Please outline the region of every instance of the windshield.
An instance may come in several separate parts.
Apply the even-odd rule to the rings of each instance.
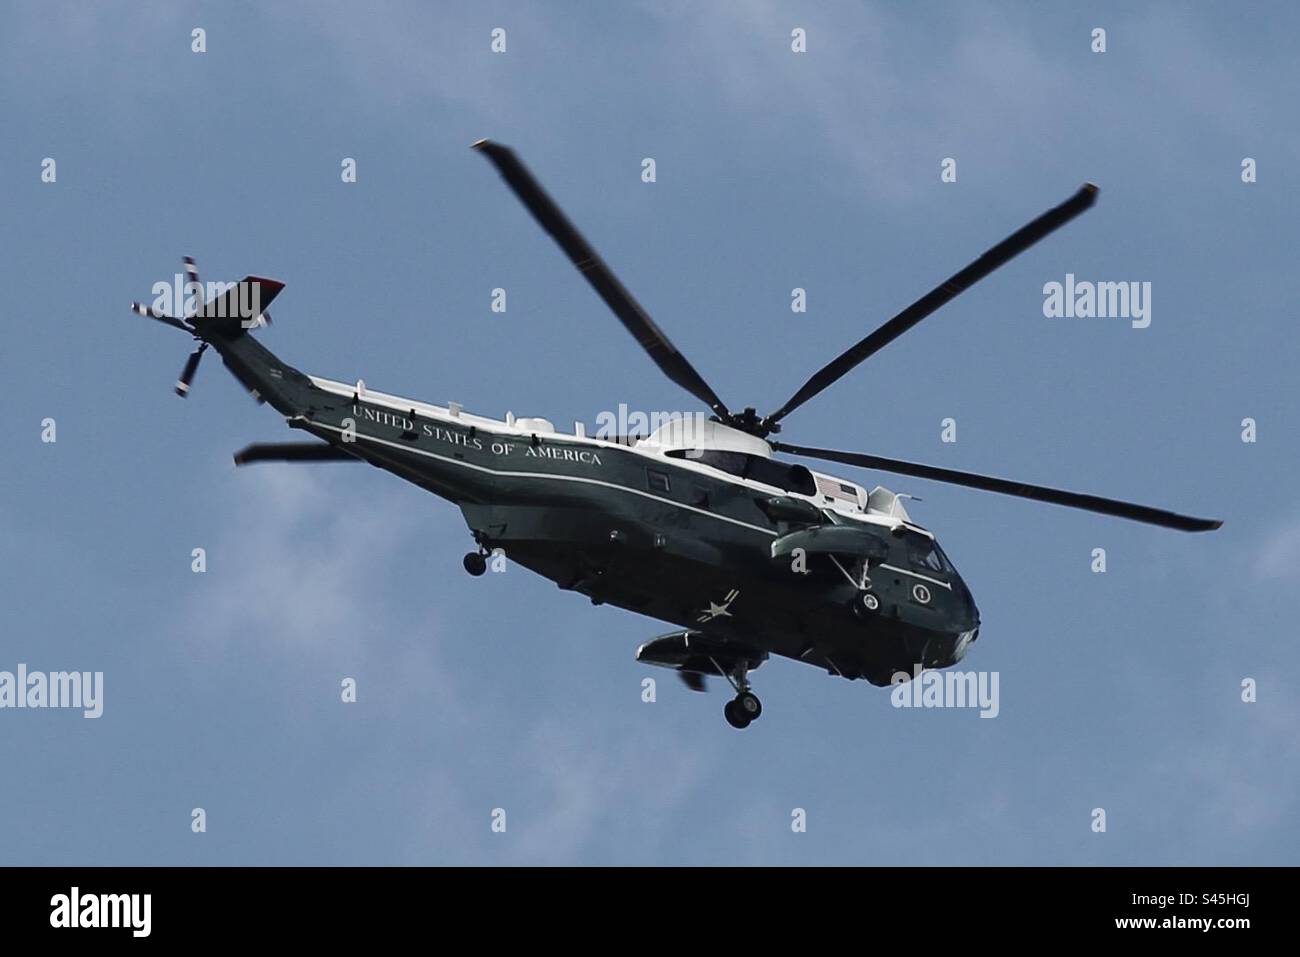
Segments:
[[[952,566],[934,540],[915,534],[908,534],[905,539],[908,557],[912,567],[938,573],[952,572]]]

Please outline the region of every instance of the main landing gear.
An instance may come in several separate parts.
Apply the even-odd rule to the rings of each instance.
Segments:
[[[720,666],[714,658],[710,659],[720,674],[728,680],[737,693],[735,698],[727,702],[724,708],[724,717],[733,728],[744,729],[762,714],[762,706],[760,700],[752,691],[747,677],[748,667],[746,660],[742,657],[738,661],[733,671],[729,672]]]
[[[487,569],[487,560],[491,553],[482,539],[476,533],[475,538],[479,545],[478,551],[467,553],[463,559],[464,568],[471,576],[478,577],[483,575]]]
[[[859,618],[872,619],[881,608],[881,601],[878,595],[871,591],[872,583],[868,574],[870,566],[869,558],[861,558],[860,564],[855,568],[856,576],[846,569],[833,554],[828,554],[829,559],[857,591],[851,605],[852,610]]]
[[[757,696],[748,691],[742,691],[724,706],[724,715],[728,723],[733,727],[739,729],[745,728],[762,714],[761,703]]]

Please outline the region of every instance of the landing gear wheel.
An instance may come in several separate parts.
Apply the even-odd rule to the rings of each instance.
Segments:
[[[757,719],[762,714],[762,707],[759,698],[751,692],[745,691],[739,693],[733,701],[736,712],[745,718],[747,723]]]
[[[463,564],[466,571],[471,575],[477,577],[483,575],[487,569],[487,563],[486,556],[477,552],[466,553],[463,559]]]
[[[757,696],[751,692],[747,676],[749,661],[743,656],[730,668],[725,668],[713,657],[708,658],[718,674],[726,678],[736,692],[736,697],[724,705],[724,715],[731,726],[740,729],[745,728],[761,714],[762,706]]]
[[[869,619],[875,616],[879,611],[881,604],[879,596],[872,592],[861,592],[853,601],[852,610],[857,617],[864,619]]]
[[[737,701],[733,699],[727,702],[724,708],[724,715],[727,721],[733,728],[742,729],[746,728],[750,724],[750,719],[746,718],[740,711],[737,706]]]

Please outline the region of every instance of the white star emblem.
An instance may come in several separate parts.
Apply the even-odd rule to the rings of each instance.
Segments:
[[[738,590],[732,589],[725,597],[722,604],[717,604],[710,600],[708,604],[708,609],[702,611],[697,620],[701,622],[706,622],[722,616],[732,617],[729,609],[731,604],[735,601],[739,594]]]

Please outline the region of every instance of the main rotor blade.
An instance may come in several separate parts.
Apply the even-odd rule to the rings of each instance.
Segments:
[[[828,387],[866,359],[897,338],[961,293],[1005,263],[1092,206],[1098,193],[1098,187],[1087,182],[1069,199],[1043,214],[983,254],[975,261],[907,307],[816,373],[782,406],[763,421],[768,425],[774,425],[795,409]]]
[[[943,482],[1086,510],[1189,532],[1216,530],[1223,524],[1220,520],[1191,517],[1156,508],[1085,494],[1055,489],[1009,480],[866,454],[797,446],[774,442],[770,445],[777,451]]]
[[[293,442],[291,443],[257,443],[249,445],[234,454],[234,463],[239,466],[259,461],[361,461],[359,458],[333,445],[317,442]]]
[[[726,418],[730,414],[724,403],[659,328],[509,147],[484,139],[472,145],[489,159],[509,186],[538,222],[555,240],[567,256],[661,370],[673,381],[710,407],[719,417]]]

